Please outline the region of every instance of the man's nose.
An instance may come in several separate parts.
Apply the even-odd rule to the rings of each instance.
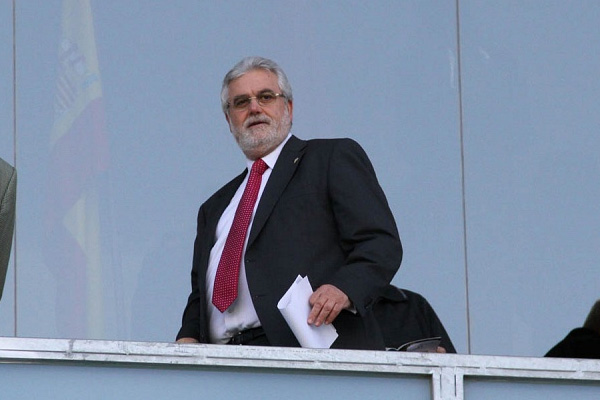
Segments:
[[[256,98],[251,98],[250,101],[250,103],[248,107],[249,112],[254,113],[262,112],[263,110],[258,101]]]

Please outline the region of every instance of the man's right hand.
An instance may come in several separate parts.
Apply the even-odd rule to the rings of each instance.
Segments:
[[[309,305],[312,307],[307,321],[308,324],[318,327],[324,323],[327,324],[331,324],[342,310],[350,308],[352,304],[347,295],[341,290],[334,286],[329,284],[326,284],[319,287],[309,298]]]

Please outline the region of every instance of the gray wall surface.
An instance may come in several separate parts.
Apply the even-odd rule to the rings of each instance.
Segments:
[[[67,152],[57,152],[53,138],[59,118],[54,98],[62,96],[60,79],[65,60],[59,57],[65,22],[79,17],[63,13],[61,0],[15,1],[15,17],[11,1],[0,2],[0,156],[18,167],[19,175],[16,245],[0,309],[0,336],[156,341],[173,341],[187,297],[197,209],[206,198],[245,167],[244,159],[231,136],[219,105],[220,83],[226,71],[244,55],[272,57],[284,68],[295,91],[294,133],[301,138],[350,137],[360,142],[370,156],[397,221],[406,254],[394,284],[423,294],[437,311],[460,353],[529,356],[541,356],[573,328],[581,325],[593,302],[600,297],[597,261],[600,257],[600,167],[597,105],[600,99],[600,3],[593,1],[372,1],[151,2],[91,1],[93,40],[98,61],[95,85],[100,86],[104,125],[99,134],[107,144],[80,143]],[[53,203],[76,186],[88,196],[64,216],[72,243],[89,249],[83,264],[77,262],[77,253],[56,245],[61,233],[49,222]],[[91,170],[79,187],[71,173]],[[91,66],[89,41],[80,49]],[[85,169],[99,156],[99,168]]]

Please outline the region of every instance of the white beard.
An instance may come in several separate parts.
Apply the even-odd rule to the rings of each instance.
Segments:
[[[268,154],[282,142],[288,134],[291,128],[291,122],[289,110],[287,106],[280,121],[275,121],[264,114],[248,118],[241,129],[237,129],[230,124],[232,132],[240,148],[247,157],[252,160],[257,159]],[[259,121],[267,123],[253,127],[248,126],[252,124]]]

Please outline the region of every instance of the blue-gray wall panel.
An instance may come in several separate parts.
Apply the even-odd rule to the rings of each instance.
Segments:
[[[553,382],[549,380],[539,381],[513,380],[509,382],[502,380],[492,380],[467,378],[464,383],[464,387],[465,399],[490,400],[510,400],[514,399],[543,400],[561,400],[575,397],[579,400],[590,400],[597,399],[600,395],[600,384],[593,382],[582,382],[573,380],[569,382]]]
[[[217,369],[168,369],[45,365],[0,364],[0,381],[2,385],[2,396],[13,400],[39,398],[67,400],[72,399],[164,399],[193,397],[223,399],[257,398],[264,399],[295,399],[318,398],[356,400],[376,398],[395,398],[394,393],[413,399],[431,399],[431,386],[429,377],[400,377],[393,375],[373,377],[366,374],[312,373],[266,370],[251,372],[247,370]]]
[[[461,1],[461,21],[466,171],[468,254],[474,353],[541,356],[573,328],[581,325],[593,303],[599,297],[600,277],[597,266],[600,255],[600,159],[596,153],[600,145],[598,104],[600,100],[600,81],[596,78],[600,65],[600,3],[591,1],[568,3],[557,1],[507,1],[492,3]]]

